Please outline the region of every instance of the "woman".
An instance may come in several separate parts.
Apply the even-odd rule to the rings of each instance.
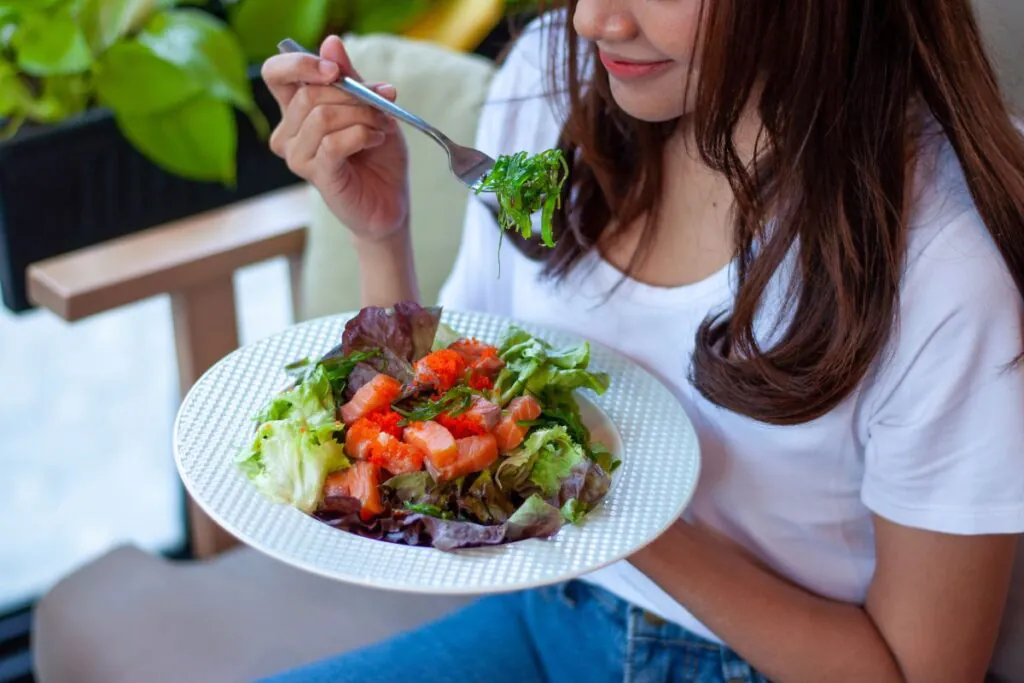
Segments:
[[[441,301],[447,307],[488,311],[570,330],[621,350],[663,377],[686,407],[699,432],[704,465],[688,517],[627,561],[563,586],[482,600],[434,625],[276,679],[283,681],[758,681],[981,682],[994,646],[1018,536],[1024,529],[1024,378],[1021,371],[1024,270],[1024,143],[1007,112],[980,43],[968,0],[575,0],[526,31],[495,78],[477,142],[490,155],[561,147],[572,162],[553,250],[524,243],[501,251],[501,278],[494,278],[499,235],[492,205],[471,199],[461,249]],[[359,256],[365,305],[387,305],[417,296],[408,227],[407,159],[402,137],[394,123],[324,84],[353,69],[338,38],[329,38],[317,57],[290,55],[271,58],[263,73],[285,113],[271,144],[297,174],[313,183],[351,234]],[[376,87],[393,100],[394,87]]]

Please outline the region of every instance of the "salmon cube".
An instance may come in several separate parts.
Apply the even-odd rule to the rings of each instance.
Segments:
[[[359,500],[362,505],[360,512],[360,516],[365,522],[386,511],[380,495],[379,486],[381,480],[379,466],[361,460],[345,470],[328,475],[323,489],[325,497],[350,497]]]
[[[455,461],[443,467],[435,467],[428,459],[427,464],[429,472],[436,481],[450,481],[465,475],[481,471],[487,468],[497,460],[498,454],[497,442],[493,434],[487,434],[472,436],[457,440],[456,444],[458,451]]]
[[[490,432],[496,427],[501,416],[501,410],[499,406],[481,397],[475,397],[470,408],[462,415],[468,420],[480,425],[483,432]]]
[[[454,387],[464,373],[466,366],[462,357],[456,352],[446,349],[442,349],[431,353],[417,361],[414,367],[415,375],[414,384],[419,387],[429,387],[442,394]]]
[[[372,380],[355,392],[353,398],[340,409],[342,422],[349,425],[366,416],[377,411],[389,409],[392,402],[396,400],[401,392],[401,384],[396,380],[388,375],[378,374]]]
[[[345,436],[345,451],[350,457],[361,460],[367,460],[370,455],[370,449],[382,430],[377,424],[366,418],[360,418],[347,428]]]
[[[395,438],[386,432],[381,432],[371,449],[370,461],[382,467],[394,475],[420,471],[423,467],[423,454],[416,448]]]
[[[514,398],[510,403],[504,415],[494,431],[499,451],[505,453],[513,450],[521,444],[525,437],[528,430],[518,422],[534,420],[541,416],[541,406],[535,398],[529,395]]]
[[[456,460],[458,453],[456,441],[449,430],[434,421],[412,423],[405,428],[404,437],[406,443],[418,449],[428,461],[436,467],[443,467],[450,464]]]

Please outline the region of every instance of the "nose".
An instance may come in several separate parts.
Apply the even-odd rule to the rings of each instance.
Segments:
[[[599,41],[609,43],[630,41],[638,36],[638,26],[628,6],[628,0],[579,0],[574,8],[573,21],[575,30],[584,39],[595,42]]]

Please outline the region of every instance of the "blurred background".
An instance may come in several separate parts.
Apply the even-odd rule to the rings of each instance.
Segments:
[[[26,282],[30,266],[295,184],[297,179],[266,150],[266,137],[279,113],[258,77],[259,65],[286,35],[313,49],[326,34],[399,36],[490,61],[500,55],[515,20],[530,16],[528,3],[482,0],[240,0],[217,2],[158,0],[0,0],[0,332],[0,515],[0,683],[32,681],[28,637],[34,601],[64,576],[124,542],[173,558],[190,556],[185,498],[171,455],[171,425],[182,394],[176,352],[171,296],[161,294],[82,316],[56,314],[35,302]],[[279,255],[234,271],[239,343],[245,344],[280,330],[293,321],[289,259]],[[99,260],[85,270],[105,268]]]

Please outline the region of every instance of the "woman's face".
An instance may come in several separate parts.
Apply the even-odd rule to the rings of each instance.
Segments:
[[[690,112],[693,99],[684,92],[698,30],[701,0],[578,0],[573,17],[574,27],[579,35],[595,44],[609,76],[611,91],[616,103],[628,114],[638,119],[652,122],[672,120]],[[699,77],[698,65],[694,65],[690,86],[693,93]]]

